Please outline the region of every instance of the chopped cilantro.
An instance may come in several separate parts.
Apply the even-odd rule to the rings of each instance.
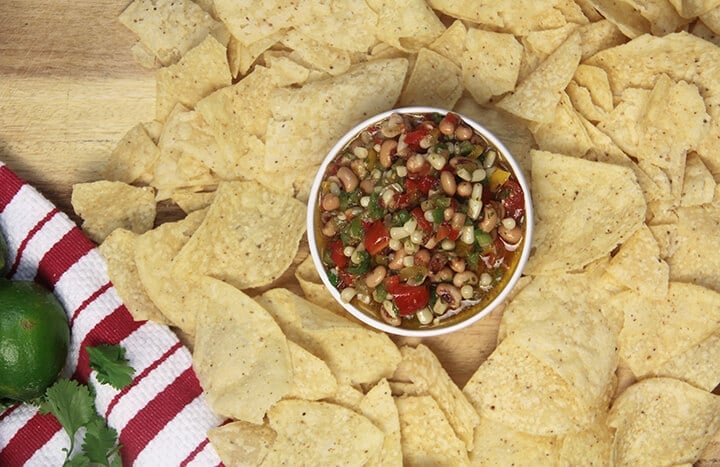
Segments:
[[[132,382],[133,368],[129,366],[128,361],[125,357],[125,349],[117,345],[101,345],[94,347],[86,347],[88,353],[91,367],[97,371],[97,379],[102,383],[108,384],[117,389],[120,389],[128,385]]]

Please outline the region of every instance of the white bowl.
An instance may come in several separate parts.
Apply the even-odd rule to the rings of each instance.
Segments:
[[[533,210],[529,187],[520,167],[508,150],[492,133],[479,124],[459,113],[432,107],[404,107],[390,110],[374,116],[360,123],[350,130],[332,147],[320,167],[312,185],[308,202],[307,229],[310,252],[316,268],[323,282],[337,302],[347,310],[350,314],[364,323],[378,330],[397,335],[416,337],[428,337],[450,333],[471,325],[487,315],[503,302],[521,276],[530,252],[533,229]],[[317,238],[319,190],[328,166],[345,146],[356,138],[365,129],[387,118],[393,113],[408,114],[438,113],[442,115],[453,113],[457,115],[477,133],[484,137],[497,151],[511,168],[525,195],[525,230],[519,258],[511,277],[493,299],[482,307],[475,306],[476,309],[465,309],[452,319],[425,328],[413,329],[393,326],[368,314],[351,303],[346,302],[341,299],[340,291],[331,284],[321,258]]]

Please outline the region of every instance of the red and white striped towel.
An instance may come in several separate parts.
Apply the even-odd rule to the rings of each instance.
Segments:
[[[90,382],[97,390],[96,407],[118,433],[124,465],[174,466],[183,465],[220,465],[220,459],[208,441],[206,431],[224,421],[208,407],[193,369],[190,352],[167,327],[156,323],[134,321],[109,281],[105,262],[92,243],[71,220],[31,186],[24,182],[0,161],[0,229],[5,235],[11,251],[9,277],[16,279],[33,279],[52,289],[67,311],[71,324],[71,344],[64,376],[71,376],[81,382]],[[16,405],[0,413],[0,466],[30,465],[61,465],[65,455],[62,449],[69,447],[69,438],[53,416],[39,414],[37,408],[27,405]],[[90,369],[84,347],[102,343],[122,345],[135,372],[133,384],[120,391],[96,382],[94,373]]]

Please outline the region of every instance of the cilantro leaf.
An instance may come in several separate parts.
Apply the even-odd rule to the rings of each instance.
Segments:
[[[96,415],[94,406],[94,402],[88,387],[72,380],[60,379],[49,388],[47,389],[45,399],[40,407],[40,412],[44,414],[52,414],[61,424],[72,440],[75,434],[79,428],[85,425]]]
[[[91,463],[89,458],[83,454],[75,454],[72,458],[68,460],[64,463],[63,467],[89,467]]]
[[[88,423],[82,447],[86,455],[90,462],[97,463],[104,465],[110,465],[108,461],[119,449],[117,442],[117,432],[113,428],[109,427],[103,418],[96,416]]]
[[[125,349],[118,345],[111,345],[104,344],[94,347],[86,347],[89,357],[91,368],[97,372],[97,379],[102,383],[108,384],[112,386],[116,389],[121,389],[128,385],[132,382],[133,368],[128,364],[128,360],[125,357]]]
[[[40,414],[52,414],[60,423],[69,436],[70,440],[70,448],[67,452],[67,460],[73,451],[75,435],[79,428],[86,425],[96,415],[93,398],[87,386],[81,385],[75,381],[64,379],[60,379],[46,390],[45,399],[40,406]]]

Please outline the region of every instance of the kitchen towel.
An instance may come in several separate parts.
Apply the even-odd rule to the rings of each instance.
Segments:
[[[51,289],[65,307],[71,326],[71,344],[63,375],[91,385],[96,389],[96,409],[118,433],[124,465],[149,466],[214,466],[222,463],[205,435],[209,429],[222,423],[223,419],[212,412],[205,400],[198,380],[193,370],[190,352],[167,326],[147,321],[134,321],[108,278],[106,263],[94,245],[70,219],[33,187],[23,181],[0,161],[0,230],[6,237],[10,251],[8,278],[19,280],[34,280]],[[0,412],[0,466],[28,465],[33,466],[62,465],[69,442],[68,436],[53,416],[40,414],[36,406],[21,403]],[[121,344],[126,350],[126,357],[135,371],[132,384],[120,391],[97,381],[89,366],[86,347],[99,344]]]

